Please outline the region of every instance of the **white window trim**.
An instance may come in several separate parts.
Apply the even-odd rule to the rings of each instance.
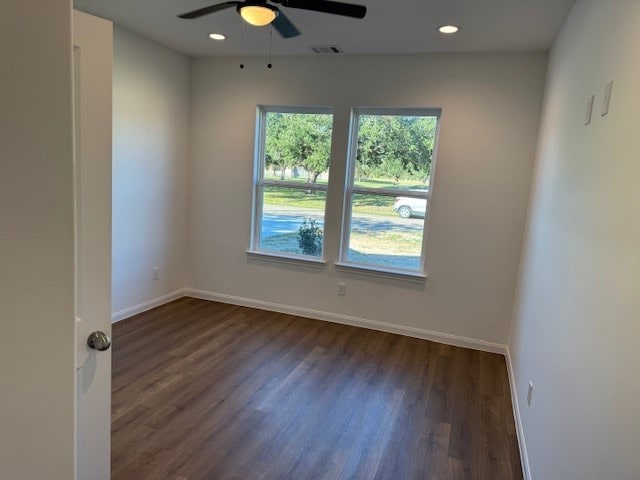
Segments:
[[[335,262],[335,266],[337,270],[342,270],[348,272],[352,272],[373,277],[382,277],[398,279],[421,283],[428,280],[429,276],[426,274],[411,270],[396,269],[389,267],[378,266],[366,264],[349,263]]]
[[[333,107],[258,105],[256,111],[256,123],[254,145],[254,163],[252,211],[250,246],[246,253],[251,256],[260,256],[271,259],[286,260],[288,259],[296,263],[326,264],[325,239],[323,234],[323,245],[321,257],[283,252],[277,252],[259,249],[260,241],[261,223],[263,215],[263,191],[265,187],[272,186],[302,190],[324,191],[325,195],[324,223],[326,223],[328,184],[303,184],[292,182],[269,180],[265,180],[264,176],[266,156],[265,152],[266,134],[266,115],[271,112],[282,113],[315,114],[328,114],[333,116]]]
[[[280,263],[297,264],[302,264],[306,266],[325,268],[326,262],[318,257],[305,256],[283,252],[261,251],[257,251],[247,250],[246,253],[249,258],[256,258]]]
[[[428,237],[435,175],[442,110],[435,108],[398,108],[376,107],[355,107],[351,112],[347,162],[343,200],[343,215],[339,259],[335,266],[368,274],[377,273],[388,276],[411,277],[422,279],[428,278],[427,251]],[[359,187],[355,186],[355,169],[356,165],[359,125],[361,115],[429,116],[437,118],[433,152],[428,190],[423,193],[398,189],[382,189]],[[352,200],[354,194],[373,194],[393,197],[400,196],[404,197],[426,199],[427,203],[425,214],[420,264],[420,270],[406,269],[398,269],[357,262],[349,261],[348,256],[349,241],[351,232]]]

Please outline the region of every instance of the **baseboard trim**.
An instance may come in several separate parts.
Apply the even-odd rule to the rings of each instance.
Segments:
[[[509,349],[506,345],[506,359],[508,375],[511,393],[512,404],[517,435],[522,465],[523,475],[525,480],[532,480],[530,467],[520,411],[515,378]]]
[[[352,326],[365,328],[417,338],[434,341],[440,343],[494,353],[505,354],[507,346],[486,341],[411,327],[404,326],[346,315],[322,311],[300,307],[229,295],[187,288],[184,295],[200,299],[272,311]]]
[[[180,298],[186,296],[187,289],[183,288],[162,296],[150,300],[145,302],[119,311],[112,314],[112,323],[116,323],[123,320],[151,309],[165,304]]]

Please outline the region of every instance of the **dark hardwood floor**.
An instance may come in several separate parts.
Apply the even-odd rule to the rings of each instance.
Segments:
[[[312,479],[397,480],[522,479],[504,357],[386,333],[217,303],[184,298],[114,325],[113,337],[112,480]]]

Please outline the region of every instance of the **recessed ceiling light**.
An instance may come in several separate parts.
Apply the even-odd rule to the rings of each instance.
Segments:
[[[218,33],[210,33],[209,36],[211,39],[218,40],[222,40],[226,39],[226,36],[222,34]]]
[[[438,28],[439,32],[445,34],[452,34],[457,33],[460,29],[460,27],[455,25],[443,25],[439,27]]]

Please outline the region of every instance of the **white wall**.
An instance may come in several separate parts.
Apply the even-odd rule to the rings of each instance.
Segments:
[[[640,478],[640,263],[640,139],[637,116],[640,105],[640,2],[636,0],[578,1],[552,51],[527,236],[522,261],[519,296],[509,343],[532,477],[536,480],[630,480]],[[602,119],[599,114],[605,85],[610,80],[615,80],[610,114]],[[596,112],[591,126],[583,125],[587,98],[596,93]],[[526,406],[528,380],[535,382],[531,406]]]
[[[132,308],[185,287],[188,140],[189,120],[189,59],[120,27],[114,29],[114,111],[113,164],[113,286],[112,309],[116,316],[132,312]],[[158,281],[152,281],[152,271],[155,266],[161,267]]]
[[[0,479],[72,479],[74,475],[74,278],[73,143],[71,73],[71,0],[3,0],[0,4],[0,347]]]
[[[540,115],[547,55],[535,54],[305,57],[276,58],[273,70],[266,69],[266,58],[246,58],[244,71],[238,68],[238,58],[194,59],[192,70],[189,247],[189,288],[230,296],[226,300],[251,299],[455,335],[504,345],[507,341]],[[439,107],[443,109],[428,251],[429,278],[425,284],[337,272],[330,266],[324,270],[246,259],[250,229],[255,112],[257,104],[333,106],[336,120],[326,231],[326,255],[330,263],[338,258],[341,199],[350,108],[356,106]],[[336,296],[337,281],[341,278],[347,281],[347,297]]]

